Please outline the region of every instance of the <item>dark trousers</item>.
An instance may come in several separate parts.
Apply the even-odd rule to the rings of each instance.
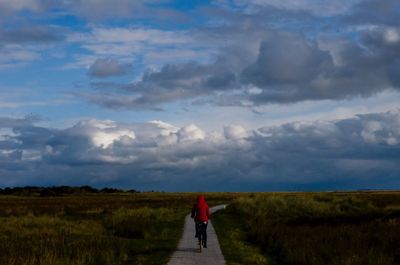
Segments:
[[[196,230],[196,234],[200,239],[200,233],[202,233],[204,245],[205,244],[207,243],[207,230],[208,222],[204,224],[203,222],[196,222],[195,228]]]

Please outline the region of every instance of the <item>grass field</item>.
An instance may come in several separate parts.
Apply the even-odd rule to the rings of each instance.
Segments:
[[[355,192],[348,193],[264,193],[241,197],[227,207],[226,212],[217,214],[214,219],[214,224],[219,235],[225,238],[221,240],[222,248],[228,264],[263,264],[296,265],[393,265],[400,264],[400,192]],[[260,258],[260,250],[265,259]]]
[[[196,194],[190,193],[135,193],[133,194],[89,194],[52,197],[28,196],[0,196],[0,264],[5,265],[29,264],[42,265],[59,264],[84,265],[139,264],[166,264],[169,256],[176,246],[182,232],[184,216],[189,212],[196,198]],[[233,194],[216,194],[211,193],[206,195],[210,205],[225,203],[233,198]]]
[[[354,192],[345,193],[205,193],[210,206],[225,203],[230,203],[226,210],[216,213],[212,218],[216,230],[228,265],[240,264],[277,265],[366,265],[400,265],[400,192]],[[45,265],[56,264],[166,264],[169,256],[175,248],[182,232],[184,216],[190,211],[197,194],[193,193],[115,193],[75,194],[45,197],[35,193],[27,193],[18,191],[20,195],[0,195],[0,264],[8,265],[31,264]]]

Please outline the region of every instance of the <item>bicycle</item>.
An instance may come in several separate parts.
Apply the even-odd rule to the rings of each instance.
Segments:
[[[202,252],[202,248],[206,245],[207,239],[207,234],[206,230],[207,228],[208,222],[198,222],[196,223],[198,234],[198,240],[199,248],[199,252]]]

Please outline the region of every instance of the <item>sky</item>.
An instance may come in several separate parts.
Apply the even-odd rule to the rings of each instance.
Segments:
[[[316,191],[374,189],[400,189],[400,2],[396,0],[197,0],[190,1],[150,0],[0,0],[0,187],[28,186],[81,185],[143,190],[178,191]]]

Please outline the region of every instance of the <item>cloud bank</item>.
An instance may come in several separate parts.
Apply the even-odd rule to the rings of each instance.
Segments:
[[[119,109],[139,110],[133,118],[138,120],[157,116],[180,120],[194,119],[186,126],[177,126],[157,120],[146,123],[125,123],[108,120],[83,120],[65,129],[46,127],[38,117],[0,118],[0,183],[5,186],[22,185],[78,185],[83,184],[165,190],[245,190],[393,188],[399,186],[399,109],[384,113],[364,114],[342,120],[288,123],[273,127],[264,126],[260,121],[265,118],[293,120],[297,117],[320,117],[335,105],[347,105],[351,113],[368,110],[371,104],[377,106],[389,101],[373,96],[379,93],[398,96],[400,85],[400,5],[398,0],[365,0],[337,1],[215,0],[208,3],[186,0],[185,4],[162,0],[146,1],[76,0],[70,1],[28,0],[0,1],[0,61],[5,99],[1,100],[3,115],[36,112],[51,116],[54,125],[77,116],[117,117],[123,120],[132,119],[129,112],[114,112]],[[237,124],[226,125],[219,121],[246,119],[234,114],[248,111],[243,106],[254,112],[251,124],[259,123],[257,130],[249,130]],[[70,105],[52,106],[51,100],[61,94],[73,98]],[[202,129],[208,124],[221,124],[221,131],[212,132]],[[107,108],[101,109],[76,102],[77,97]],[[30,96],[23,92],[7,96],[24,87],[34,92]],[[18,98],[18,102],[8,102],[11,97]],[[321,106],[329,100],[330,107]],[[166,110],[161,113],[147,110]],[[348,106],[357,100],[357,106]],[[343,99],[355,99],[345,103]]]
[[[11,1],[0,0],[0,12],[14,17],[16,24],[11,18],[0,34],[0,69],[43,59],[43,46],[65,40],[67,53],[73,50],[72,60],[65,63],[63,69],[85,69],[90,77],[103,78],[132,74],[130,82],[112,83],[108,90],[101,91],[97,89],[73,94],[99,105],[113,109],[160,109],[171,103],[185,103],[256,107],[273,103],[284,104],[315,100],[339,100],[357,97],[369,97],[386,90],[399,90],[400,55],[400,10],[398,1],[360,0],[327,2],[306,0],[296,1],[256,0],[218,0],[205,4],[195,4],[185,12],[173,6],[173,1],[156,0],[148,1],[108,0],[70,1],[25,0]],[[84,20],[83,25],[65,30],[69,26],[45,28],[34,18],[37,13],[48,19],[55,18],[61,19],[66,13],[79,21]],[[192,21],[186,26],[182,26],[182,20]],[[159,23],[166,18],[171,24]],[[128,72],[129,64],[136,70]],[[143,19],[152,22],[144,24]],[[28,28],[25,24],[36,25]],[[189,18],[186,12],[194,15]],[[61,34],[56,34],[61,29]]]
[[[311,100],[339,100],[357,97],[369,97],[386,90],[399,90],[400,34],[399,27],[380,25],[349,31],[341,36],[331,36],[309,37],[305,32],[295,32],[284,29],[276,29],[266,26],[260,26],[258,21],[235,26],[236,34],[232,38],[232,27],[222,27],[206,32],[198,32],[197,36],[212,42],[212,34],[219,34],[220,38],[233,39],[231,44],[222,48],[217,48],[216,55],[207,62],[167,63],[157,70],[151,69],[145,72],[139,80],[128,84],[122,84],[112,94],[85,96],[89,101],[109,108],[120,109],[150,109],[174,102],[183,101],[209,103],[217,105],[246,106],[258,106],[274,103],[293,103]],[[351,34],[357,38],[349,38],[346,34]],[[127,91],[131,98],[126,100]],[[252,43],[247,42],[250,38]]]
[[[270,127],[261,127],[256,130],[247,130],[239,125],[224,126],[223,132],[207,132],[193,124],[179,128],[157,120],[145,123],[121,123],[108,120],[83,120],[71,127],[62,130],[38,126],[37,117],[15,118],[0,118],[0,178],[3,186],[26,185],[73,185],[88,184],[96,186],[106,186],[129,187],[141,189],[188,190],[322,190],[376,188],[398,188],[400,184],[398,177],[400,173],[400,110],[394,110],[389,112],[358,115],[349,119],[330,121],[296,122]]]

